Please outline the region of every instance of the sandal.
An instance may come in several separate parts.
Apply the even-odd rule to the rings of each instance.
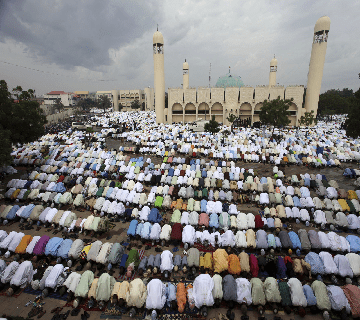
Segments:
[[[42,310],[38,315],[37,318],[40,319],[43,315],[44,317],[44,315],[46,312],[46,310]]]

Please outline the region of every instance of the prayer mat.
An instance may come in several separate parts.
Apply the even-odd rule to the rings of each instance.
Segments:
[[[85,311],[101,311],[103,310],[99,309],[97,302],[95,300],[93,308],[88,309],[88,303],[89,299],[88,298],[84,300],[83,300],[81,304],[79,304],[77,308],[79,309],[83,309]],[[68,302],[63,306],[65,307],[69,307],[73,308],[73,300],[69,302]]]
[[[130,281],[134,279],[136,274],[138,273],[136,272],[138,271],[134,270],[131,277],[126,277],[126,274],[125,274],[121,276],[117,279],[118,283],[120,281]],[[139,254],[139,260],[141,261],[144,256],[145,250],[138,250],[140,249],[137,250]]]
[[[216,250],[212,245],[208,245],[207,247],[200,243],[194,243],[194,246],[192,246],[196,248],[201,252],[214,252]]]
[[[24,293],[24,289],[19,289],[21,290],[15,291],[17,292],[13,294],[12,297],[13,297],[17,298],[23,291]],[[7,290],[1,292],[0,291],[0,296],[7,296],[7,293],[6,292]]]
[[[66,301],[67,301],[67,293],[66,293],[62,296],[61,297],[58,293],[52,292],[47,296],[50,298]],[[42,291],[40,290],[33,290],[31,286],[28,286],[28,287],[24,289],[24,293],[30,294],[38,296],[42,294]]]

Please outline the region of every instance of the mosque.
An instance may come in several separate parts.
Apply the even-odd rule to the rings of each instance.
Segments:
[[[183,88],[168,88],[168,106],[165,106],[164,50],[164,41],[162,33],[157,30],[153,36],[154,82],[156,119],[157,123],[166,123],[179,122],[186,123],[201,119],[209,120],[214,116],[217,121],[228,125],[227,117],[232,114],[243,119],[251,118],[252,124],[259,120],[259,114],[264,101],[277,99],[279,95],[283,99],[294,99],[290,108],[290,125],[298,126],[301,116],[312,110],[317,114],[318,103],[322,80],[327,44],[328,35],[330,28],[330,17],[324,16],[317,20],[314,28],[314,32],[304,109],[303,107],[304,85],[286,87],[277,85],[276,78],[278,61],[275,57],[270,61],[269,82],[268,86],[260,86],[252,87],[244,85],[241,78],[229,73],[218,79],[216,86],[211,88],[203,87],[193,88],[189,87],[189,64],[185,61],[183,65]]]

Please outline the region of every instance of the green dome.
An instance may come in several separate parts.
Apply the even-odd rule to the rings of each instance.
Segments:
[[[216,87],[220,88],[233,87],[240,88],[238,87],[243,87],[244,85],[243,81],[242,81],[240,76],[234,76],[230,73],[227,73],[225,76],[219,77],[218,81],[217,79]]]

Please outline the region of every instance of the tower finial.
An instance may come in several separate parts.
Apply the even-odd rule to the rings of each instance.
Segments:
[[[185,61],[186,63],[186,58]]]
[[[157,32],[158,30],[158,23],[157,25]]]
[[[229,65],[229,72],[230,74],[230,69],[231,67]]]

